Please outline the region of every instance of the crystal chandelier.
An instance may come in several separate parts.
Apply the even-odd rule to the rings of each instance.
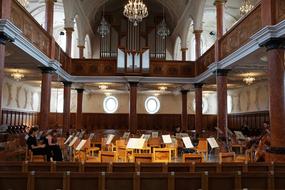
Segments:
[[[29,0],[18,0],[18,1],[23,7],[27,7],[29,3]]]
[[[97,30],[97,31],[100,35],[103,39],[108,33],[109,35],[110,30],[109,25],[105,19],[104,16],[104,11],[105,7],[103,7],[103,12],[101,21],[99,26]]]
[[[248,76],[243,79],[243,80],[247,85],[251,85],[255,80],[255,78],[251,76]]]
[[[169,37],[170,31],[166,23],[164,15],[164,8],[163,10],[163,19],[162,21],[158,26],[157,34],[163,38],[164,40],[168,35]]]
[[[110,31],[109,26],[109,25],[105,19],[104,16],[103,16],[99,26],[97,30],[97,31],[100,35],[103,39]]]
[[[254,7],[251,3],[251,0],[243,0],[243,1],[240,8],[240,14],[242,15],[246,14]]]
[[[143,2],[142,0],[129,0],[127,4],[125,5],[123,13],[125,17],[126,17],[130,20],[129,21],[134,23],[134,26],[137,26],[139,21],[140,22],[141,22],[143,18],[147,17],[148,15],[148,11],[146,6]]]
[[[12,77],[17,81],[21,80],[24,76],[25,75],[21,73],[17,70],[16,72],[11,74]]]

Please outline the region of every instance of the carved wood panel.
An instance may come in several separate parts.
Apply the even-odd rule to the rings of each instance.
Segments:
[[[219,42],[221,46],[220,50],[221,52],[220,57],[221,55],[220,59],[222,59],[229,55],[235,51],[249,41],[249,38],[255,33],[262,28],[261,17],[261,7],[259,4],[256,8],[238,23],[228,32],[223,37]]]
[[[211,47],[200,57],[199,58],[196,63],[196,74],[198,75],[202,73],[207,70],[208,66],[215,62],[215,45],[214,45]]]
[[[22,31],[24,36],[34,45],[45,54],[45,55],[50,56],[50,46],[51,38],[48,34],[26,10],[16,1],[12,1],[12,5],[11,16],[10,21],[14,24]]]
[[[276,9],[277,7],[276,13],[276,17],[277,23],[278,23],[284,20],[285,18],[285,1],[283,0],[276,0]]]

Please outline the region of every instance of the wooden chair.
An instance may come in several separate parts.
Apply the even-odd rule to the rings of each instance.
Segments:
[[[273,186],[273,179],[274,179],[271,173],[269,172],[245,172],[241,174],[241,188],[244,189],[252,189],[265,190],[274,189]]]
[[[28,152],[28,157],[30,162],[45,162],[46,160],[46,156],[44,155],[33,155],[33,152],[30,150],[28,150],[29,154]]]
[[[222,173],[209,173],[208,176],[208,190],[217,190],[215,189],[223,190],[236,189],[240,189],[240,181],[237,175],[237,173],[229,172],[225,173],[226,172]]]
[[[216,163],[193,163],[193,172],[206,172],[206,171],[210,173],[213,172],[218,172],[218,164]]]
[[[202,173],[198,173],[180,172],[179,173],[175,173],[174,178],[174,185],[175,183],[174,189],[181,190],[189,190],[206,189],[203,184],[207,183],[206,182],[204,179],[204,175]]]
[[[127,157],[128,153],[127,155],[126,141],[123,139],[119,139],[121,140],[117,140],[116,143],[116,161],[121,161],[125,162],[127,161]]]
[[[66,171],[75,172],[80,172],[81,168],[81,166],[79,162],[55,162],[55,169],[53,169],[57,172],[68,172]]]
[[[25,162],[18,162],[11,161],[7,162],[0,162],[0,172],[21,172],[26,170],[26,166]]]
[[[108,172],[109,170],[109,163],[83,163],[82,166],[82,172]]]
[[[98,173],[93,173],[85,172],[83,173],[70,173],[70,175],[67,175],[67,186],[66,190],[91,190],[89,189],[96,190],[100,190],[104,189],[100,186],[102,186],[100,179],[102,174]]]
[[[99,154],[100,162],[105,163],[111,163],[115,161],[116,160],[115,155],[116,153],[115,152],[105,151],[100,151]]]
[[[235,153],[233,152],[229,152],[225,153],[219,153],[219,161],[220,163],[227,162],[235,162]]]
[[[185,162],[200,162],[200,164],[203,160],[203,156],[201,154],[185,153],[184,153],[182,157],[182,161]]]
[[[167,168],[165,163],[140,163],[138,164],[139,166],[139,171],[142,172],[167,172],[167,171],[166,167]]]
[[[25,172],[0,172],[0,184],[1,190],[30,190],[30,186],[29,173]]]
[[[135,163],[113,163],[112,166],[112,172],[134,172],[136,171],[136,167]]]
[[[134,184],[134,174],[132,173],[106,173],[104,177],[105,178],[102,189],[113,190],[123,189],[124,190],[133,190]]]
[[[86,152],[86,158],[85,162],[100,162],[99,154],[100,148],[96,147],[91,147],[87,149]]]
[[[152,153],[153,152],[153,148],[161,148],[161,139],[159,138],[150,138],[148,141],[148,145],[151,149]]]
[[[153,160],[151,161],[156,162],[170,162],[171,160],[171,150],[168,148],[154,148],[153,151]]]
[[[137,163],[151,163],[152,161],[152,154],[150,153],[141,153],[137,154],[135,153],[133,154],[134,162]]]
[[[36,173],[32,173],[32,181],[34,181],[35,182],[31,184],[31,190],[43,190],[60,189],[64,189],[63,176],[65,175],[61,172],[54,172],[53,171],[52,176],[50,172],[34,172]]]
[[[169,174],[167,173],[152,173],[146,172],[148,173],[140,173],[139,178],[139,184],[137,184],[139,187],[139,189],[146,190],[164,190],[171,189],[170,186],[172,184],[169,184]]]
[[[192,170],[191,171],[192,166],[192,162],[191,164],[189,163],[168,163],[167,167],[167,171],[169,172],[182,173],[191,172]]]
[[[54,163],[52,162],[28,162],[27,165],[27,171],[45,172],[52,172],[54,169]]]
[[[207,139],[199,139],[198,146],[197,144],[196,150],[197,152],[202,154],[204,156],[204,160],[207,161],[208,159],[208,144]]]
[[[240,171],[241,172],[246,171],[246,165],[243,163],[236,162],[230,163],[225,162],[221,164],[221,169],[220,167],[221,172],[236,172]]]

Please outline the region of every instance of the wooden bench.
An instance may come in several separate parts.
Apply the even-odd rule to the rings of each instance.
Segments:
[[[64,174],[61,172],[53,172],[52,174],[49,172],[32,172],[31,177],[32,175],[31,182],[31,190],[43,190],[60,189],[64,190]]]
[[[30,182],[29,173],[25,172],[0,172],[0,184],[1,190],[30,190]]]

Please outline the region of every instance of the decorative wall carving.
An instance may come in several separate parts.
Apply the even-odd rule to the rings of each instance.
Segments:
[[[196,63],[196,75],[198,75],[202,73],[207,70],[208,66],[213,63],[215,62],[215,45],[214,45],[210,48],[200,57],[199,58]]]

